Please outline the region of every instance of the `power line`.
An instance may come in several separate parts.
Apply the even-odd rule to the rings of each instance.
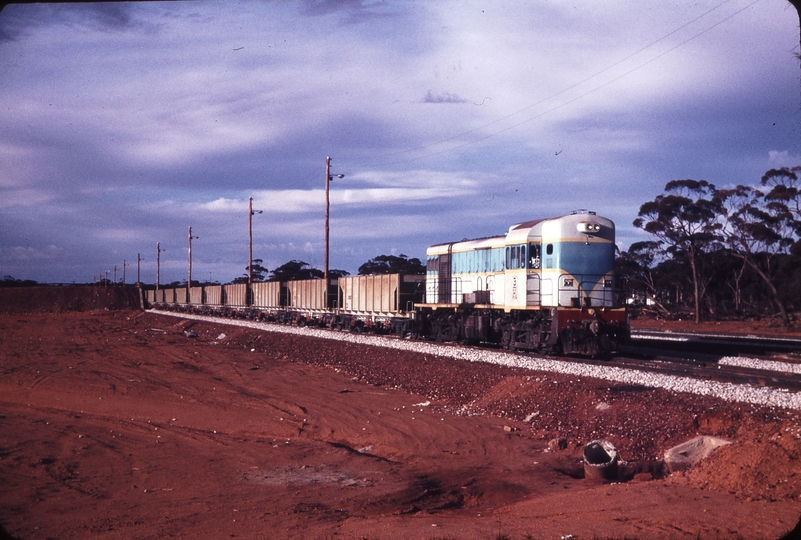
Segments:
[[[729,20],[762,0],[755,0],[747,5],[654,57],[645,61],[626,72],[571,99],[524,120],[476,139],[448,148],[419,156],[384,163],[390,165],[415,161],[438,155],[444,154],[488,139],[542,117],[577,101],[622,79],[634,72],[663,57]],[[526,107],[478,127],[429,144],[411,148],[383,155],[389,157],[418,151],[440,145],[479,131],[511,118],[551,100],[590,81],[611,70],[652,47],[677,33],[733,0],[725,0],[700,15],[644,46],[635,52],[591,75],[561,90]]]

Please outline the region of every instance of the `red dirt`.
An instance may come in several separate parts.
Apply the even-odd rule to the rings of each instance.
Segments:
[[[0,313],[57,313],[78,311],[136,309],[141,307],[139,290],[134,286],[100,287],[91,286],[67,285],[63,286],[7,287],[0,288]]]
[[[0,522],[14,538],[160,538],[164,537],[323,538],[777,538],[795,526],[801,512],[801,414],[594,380],[506,368],[374,347],[260,331],[126,310],[0,315]],[[687,473],[662,476],[655,460],[668,448],[701,433],[733,440]],[[598,485],[583,479],[582,446],[597,437],[613,441],[623,461],[626,482]]]
[[[631,321],[631,329],[653,329],[673,331],[690,331],[720,333],[769,335],[784,335],[794,337],[801,336],[801,322],[795,321],[788,326],[784,326],[780,321],[770,319],[737,321],[703,321],[699,323],[692,321],[654,319],[643,317]]]

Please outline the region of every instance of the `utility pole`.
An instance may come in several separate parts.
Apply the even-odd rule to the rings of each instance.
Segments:
[[[801,0],[788,0],[791,5],[795,8],[799,19],[799,27],[800,31],[799,38],[799,45],[801,45]],[[801,50],[796,58],[801,61]]]
[[[139,252],[137,255],[137,284],[141,283],[140,275],[141,265],[141,256]]]
[[[123,264],[122,284],[125,285],[126,285],[126,268],[128,265],[126,259],[124,259]]]
[[[329,266],[329,210],[330,206],[329,199],[329,183],[334,180],[330,172],[330,167],[331,157],[326,157],[325,182],[325,243],[324,266],[324,277],[326,296],[326,303],[327,301],[328,280]],[[336,174],[336,178],[344,178],[344,174]]]
[[[156,291],[160,290],[159,289],[160,279],[159,271],[160,273],[160,253],[165,250],[160,249],[160,244],[158,241],[156,247],[157,248],[156,267]]]
[[[329,184],[332,179],[330,175],[330,165],[331,157],[326,157],[325,182],[325,237],[324,266],[324,290],[327,291],[328,282],[329,260]]]
[[[189,301],[189,297],[191,284],[192,266],[192,240],[200,238],[196,236],[192,236],[192,229],[190,225],[188,228],[188,268],[187,291],[187,301]]]
[[[252,264],[253,260],[252,253],[252,216],[256,213],[260,214],[264,211],[260,210],[253,210],[253,198],[249,197],[248,224],[248,288],[252,283]]]

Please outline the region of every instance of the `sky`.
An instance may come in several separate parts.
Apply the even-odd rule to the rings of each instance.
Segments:
[[[270,270],[293,259],[324,267],[325,158],[331,156],[331,174],[345,174],[330,183],[330,268],[356,273],[361,264],[381,254],[424,258],[428,245],[504,234],[512,224],[587,209],[614,220],[620,249],[647,237],[632,225],[641,204],[654,199],[670,180],[693,178],[718,185],[755,184],[770,168],[801,165],[801,94],[798,14],[786,0],[641,1],[617,0],[276,1],[207,1],[7,5],[0,13],[0,275],[49,283],[86,283],[107,276],[154,283],[159,242],[161,284],[187,279],[188,227],[192,226],[192,279],[226,282],[245,274],[248,261],[248,198],[253,197],[253,254]]]

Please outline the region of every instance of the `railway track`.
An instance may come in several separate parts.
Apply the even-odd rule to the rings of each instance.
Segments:
[[[649,358],[620,355],[614,358],[612,365],[622,368],[649,372],[718,382],[784,389],[795,392],[801,391],[801,374],[769,369],[770,363],[766,361],[765,368],[744,367],[716,362],[700,361],[696,359],[677,357],[666,357],[662,356]]]
[[[774,336],[715,334],[692,332],[685,333],[649,331],[633,333],[632,341],[610,359],[598,359],[576,356],[568,356],[569,361],[601,367],[613,367],[665,375],[718,382],[788,390],[794,392],[801,392],[801,338],[778,338]],[[730,359],[744,356],[750,366],[739,365]],[[537,353],[517,352],[522,356],[542,357]],[[556,361],[566,357],[554,357]]]
[[[753,334],[735,334],[687,331],[653,330],[638,329],[631,331],[631,344],[647,347],[661,347],[672,350],[679,350],[725,356],[745,353],[762,355],[780,353],[801,353],[801,338],[797,337]]]
[[[631,331],[631,340],[614,359],[614,365],[627,368],[712,381],[801,391],[801,338],[759,335],[755,334],[746,335],[700,332],[684,332],[649,330]]]

